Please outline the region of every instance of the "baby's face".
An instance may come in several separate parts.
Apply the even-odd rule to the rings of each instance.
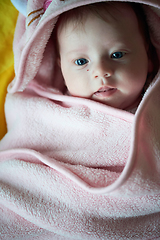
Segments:
[[[128,109],[133,107],[140,102],[141,93],[147,77],[149,65],[145,41],[139,29],[137,19],[135,14],[131,8],[129,10],[124,8],[118,16],[116,15],[117,20],[109,16],[107,22],[91,14],[87,18],[83,27],[78,25],[75,29],[72,23],[70,23],[59,32],[58,36],[60,56],[60,64],[65,83],[71,95],[74,96],[96,100],[110,106],[122,109]]]

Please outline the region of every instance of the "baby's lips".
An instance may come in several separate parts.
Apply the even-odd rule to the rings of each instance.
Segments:
[[[105,87],[101,87],[99,90],[94,93],[96,96],[101,97],[107,97],[111,95],[115,92],[116,92],[117,88],[110,87],[104,86]]]
[[[107,91],[111,89],[110,87],[104,86],[105,87],[101,87],[97,92],[103,92]]]

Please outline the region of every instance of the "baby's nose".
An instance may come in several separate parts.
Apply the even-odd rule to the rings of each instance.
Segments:
[[[101,62],[96,65],[94,70],[93,73],[94,78],[98,78],[97,79],[99,78],[108,77],[112,76],[113,72],[113,70],[111,66],[105,62]]]

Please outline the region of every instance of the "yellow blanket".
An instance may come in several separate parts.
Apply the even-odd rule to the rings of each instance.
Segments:
[[[4,114],[4,104],[7,86],[8,84],[14,77],[13,55],[12,46],[14,31],[17,18],[18,12],[14,7],[10,1],[11,0],[3,0],[1,1],[0,2],[0,139],[3,137],[6,132],[6,126]]]

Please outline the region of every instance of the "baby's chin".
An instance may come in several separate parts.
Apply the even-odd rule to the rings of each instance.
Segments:
[[[99,99],[94,97],[90,99],[95,100],[93,101],[98,102],[110,107],[122,110],[126,110],[126,104],[121,103],[118,101],[109,101],[108,99],[104,100],[105,99]]]
[[[129,111],[137,107],[138,107],[139,104],[141,100],[141,96],[133,102],[129,104],[127,104],[128,102],[125,98],[122,102],[118,97],[113,98],[115,92],[116,94],[116,91],[112,91],[114,92],[109,95],[111,96],[103,96],[103,94],[99,94],[101,95],[99,96],[95,94],[90,95],[92,96],[82,96],[75,94],[71,93],[68,89],[66,92],[67,97],[68,96],[70,96],[80,98],[93,100],[93,101],[101,103],[106,105],[107,106],[122,110]]]
[[[131,104],[124,109],[124,110],[128,111],[132,111],[130,110],[137,108],[139,105],[142,99],[142,98],[141,94],[134,102],[131,103],[133,104]]]
[[[100,97],[93,94],[91,98],[91,99],[95,101],[106,105],[107,106],[119,109],[123,109],[123,106],[122,108],[119,102],[115,97],[115,99],[111,97],[110,98],[108,97],[104,97],[102,96]]]

